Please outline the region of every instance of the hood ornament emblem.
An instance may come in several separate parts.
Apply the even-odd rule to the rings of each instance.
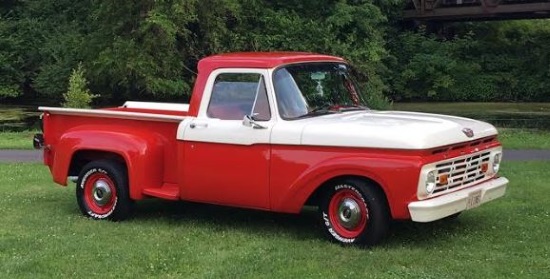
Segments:
[[[472,138],[474,135],[474,133],[472,129],[468,128],[463,128],[462,131],[467,137]]]

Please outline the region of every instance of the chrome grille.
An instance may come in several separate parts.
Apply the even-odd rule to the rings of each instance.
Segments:
[[[490,156],[490,152],[483,152],[479,153],[473,154],[471,156],[463,157],[437,164],[436,165],[436,169],[437,173],[436,178],[436,187],[433,194],[439,193],[456,188],[470,185],[482,180],[487,177],[487,169],[489,166]]]

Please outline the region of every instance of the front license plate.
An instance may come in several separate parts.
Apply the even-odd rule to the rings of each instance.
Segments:
[[[482,190],[477,190],[477,191],[470,193],[468,197],[467,205],[467,209],[469,209],[477,207],[481,204],[482,192]]]

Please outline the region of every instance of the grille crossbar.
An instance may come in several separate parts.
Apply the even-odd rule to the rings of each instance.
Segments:
[[[467,157],[465,157],[441,163],[436,165],[436,169],[437,173],[436,178],[436,187],[433,193],[439,193],[456,188],[470,185],[489,177],[487,174],[487,169],[490,158],[490,152],[480,152]]]

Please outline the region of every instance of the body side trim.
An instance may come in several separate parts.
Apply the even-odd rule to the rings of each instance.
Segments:
[[[124,119],[139,120],[151,121],[168,122],[180,122],[188,117],[182,116],[165,115],[157,114],[147,113],[114,111],[97,109],[77,109],[69,108],[47,107],[39,107],[38,110],[46,112],[53,114],[68,115],[82,116],[95,117],[107,117]]]
[[[150,109],[162,110],[175,111],[182,111],[187,112],[189,109],[189,104],[181,103],[173,103],[151,102],[129,101],[126,101],[122,106],[122,107],[127,108]]]

